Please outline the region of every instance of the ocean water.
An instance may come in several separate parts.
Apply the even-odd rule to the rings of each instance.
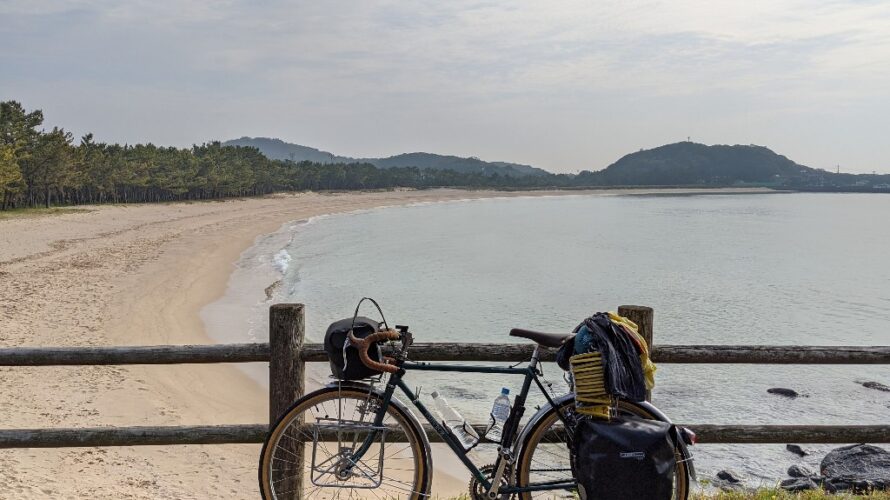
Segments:
[[[655,308],[655,343],[683,344],[890,345],[890,196],[851,194],[746,194],[678,196],[617,196],[587,195],[501,199],[427,204],[324,217],[286,225],[277,233],[261,238],[239,261],[230,287],[238,289],[204,311],[211,331],[229,331],[226,341],[265,340],[267,307],[272,301],[306,303],[309,341],[320,341],[329,322],[350,316],[361,296],[378,299],[389,323],[409,324],[418,341],[515,342],[506,334],[512,326],[567,333],[588,315],[631,303]],[[890,416],[890,394],[862,387],[857,381],[873,380],[890,385],[890,366],[688,365],[659,365],[654,403],[676,421],[690,423],[885,424]],[[830,446],[802,445],[813,454],[800,460],[781,445],[701,445],[695,450],[697,467],[707,476],[726,468],[742,473],[752,485],[773,485],[790,465],[798,462],[814,468]],[[520,380],[510,376],[410,375],[409,380],[425,394],[437,389],[470,419],[483,421],[501,385],[518,392]],[[544,370],[556,393],[566,391],[559,369],[549,364]],[[770,387],[790,387],[805,396],[792,400],[766,393]],[[313,365],[313,383],[325,383],[326,367]],[[245,324],[238,332],[232,338],[231,317]],[[262,380],[265,368],[254,368],[254,375]]]

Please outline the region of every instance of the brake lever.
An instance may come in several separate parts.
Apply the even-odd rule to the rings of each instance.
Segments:
[[[402,355],[405,355],[409,346],[413,345],[413,334],[409,331],[409,327],[405,325],[396,325],[396,329],[400,332],[401,338],[402,347],[401,349]]]

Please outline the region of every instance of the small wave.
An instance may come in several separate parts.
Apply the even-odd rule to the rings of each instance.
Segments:
[[[286,273],[292,260],[292,257],[286,249],[283,249],[276,253],[273,259],[275,269],[282,275]]]
[[[292,228],[292,229],[296,229],[304,226],[308,226],[313,225],[318,222],[322,220],[326,219],[339,214],[335,213],[326,213],[307,218],[296,222]]]

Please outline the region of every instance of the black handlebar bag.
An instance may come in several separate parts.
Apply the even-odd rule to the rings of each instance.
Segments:
[[[572,448],[572,466],[582,500],[671,500],[676,468],[676,462],[673,426],[668,423],[631,417],[613,417],[610,421],[590,419],[582,419],[576,424]]]
[[[378,331],[379,323],[366,317],[356,316],[336,321],[329,326],[325,334],[324,347],[329,357],[330,365],[333,376],[341,380],[357,380],[378,375],[381,373],[366,366],[360,360],[358,349],[354,346],[347,346],[348,332],[353,329],[356,338],[365,338]],[[375,344],[370,347],[368,353],[370,358],[375,361],[380,362],[382,357],[380,351],[379,346]]]

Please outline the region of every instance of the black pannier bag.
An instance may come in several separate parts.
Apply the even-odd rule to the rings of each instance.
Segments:
[[[634,417],[618,416],[608,421],[584,418],[576,424],[572,446],[572,465],[581,500],[671,500],[676,469],[675,442],[676,433],[672,424]]]
[[[380,372],[367,367],[361,361],[357,348],[348,345],[345,349],[345,363],[344,359],[344,347],[346,343],[349,331],[354,328],[354,335],[359,338],[364,338],[378,331],[379,323],[366,317],[356,316],[336,321],[329,326],[325,334],[324,347],[329,357],[330,365],[333,376],[342,380],[356,380],[378,375]],[[371,359],[380,362],[382,357],[379,348],[375,345],[370,348],[368,352]]]

